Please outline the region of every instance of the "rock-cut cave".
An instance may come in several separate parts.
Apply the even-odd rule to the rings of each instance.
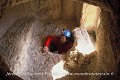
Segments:
[[[0,80],[120,80],[120,0],[0,0]],[[61,34],[62,29],[66,29],[65,28],[69,29],[73,33],[74,39],[74,43],[71,49],[70,49],[65,53],[59,55],[57,51],[53,52],[42,52],[43,44],[45,40],[48,35],[52,35],[57,36]]]

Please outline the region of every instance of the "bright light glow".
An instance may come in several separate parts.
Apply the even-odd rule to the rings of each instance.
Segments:
[[[100,13],[100,8],[96,6],[87,4],[88,3],[84,3],[83,5],[83,9],[82,14],[83,12],[81,22],[81,27],[83,27],[89,29],[97,27],[100,19],[99,20],[100,16],[99,17]]]
[[[89,54],[94,51],[95,51],[95,49],[93,45],[87,32],[87,30],[90,31],[94,31],[96,26],[96,28],[97,28],[100,22],[100,15],[99,17],[100,13],[100,8],[96,6],[87,4],[88,3],[84,3],[83,6],[82,14],[83,12],[82,17],[82,18],[80,22],[81,24],[80,28],[74,30],[75,34],[77,38],[77,47],[76,45],[75,49],[82,53],[84,54],[82,55]]]
[[[76,50],[75,51],[71,51],[70,54],[71,57],[73,53],[74,55],[77,54],[77,51],[83,54],[84,55],[89,54],[94,51],[95,51],[95,49],[93,45],[87,32],[88,29],[94,28],[98,26],[100,21],[99,16],[100,12],[100,8],[95,6],[84,3],[83,6],[83,13],[81,23],[81,29],[79,28],[74,29],[74,35],[76,38],[77,42],[77,46],[75,48]],[[53,65],[52,72],[53,80],[58,79],[56,78],[60,78],[68,74],[69,72],[63,69],[64,62],[62,59],[59,63],[54,66]],[[75,59],[76,61],[76,58]]]
[[[60,62],[53,66],[52,70],[52,74],[53,80],[58,79],[56,78],[61,78],[68,74],[69,72],[63,69],[65,61],[61,60]]]
[[[77,47],[76,45],[75,49],[80,52],[84,55],[86,54],[90,54],[91,52],[95,51],[95,49],[91,41],[86,29],[84,29],[76,28],[75,30],[74,28],[74,33],[76,37],[77,41]]]

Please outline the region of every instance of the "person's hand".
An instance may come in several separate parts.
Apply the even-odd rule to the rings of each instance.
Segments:
[[[43,53],[50,51],[48,50],[50,49],[46,46],[44,46],[43,49]]]

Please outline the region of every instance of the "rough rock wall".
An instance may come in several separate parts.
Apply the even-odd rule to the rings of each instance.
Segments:
[[[120,21],[119,14],[119,2],[118,0],[114,0],[109,2],[107,0],[103,1],[93,0],[75,0],[76,2],[76,4],[78,4],[77,1],[87,2],[88,3],[99,6],[103,9],[101,13],[101,19],[102,21],[100,25],[97,30],[97,53],[98,51],[97,57],[97,65],[96,67],[91,66],[92,65],[94,65],[96,62],[92,62],[92,64],[91,65],[88,65],[92,67],[88,69],[100,72],[98,71],[115,71],[115,69],[113,69],[120,65],[118,65],[119,61],[119,54],[120,50],[119,48],[120,36],[119,31],[120,33],[119,22]],[[35,49],[35,46],[39,47],[38,46],[37,41],[39,42],[38,37],[33,36],[30,42],[27,40],[30,38],[29,35],[34,35],[32,34],[31,33],[33,29],[38,30],[38,32],[42,30],[41,27],[39,29],[34,27],[35,28],[29,28],[33,26],[27,26],[26,28],[20,29],[20,33],[18,29],[18,32],[18,34],[12,33],[11,32],[9,33],[17,36],[19,36],[19,32],[21,36],[25,36],[20,39],[23,41],[24,41],[20,47],[21,48],[16,48],[14,47],[20,44],[14,41],[15,36],[12,40],[12,36],[11,35],[8,39],[8,35],[7,32],[9,32],[9,30],[6,32],[7,36],[4,36],[7,38],[2,38],[0,39],[4,41],[1,42],[1,51],[4,55],[5,58],[5,55],[8,59],[6,59],[8,64],[10,64],[9,61],[9,59],[13,57],[15,58],[11,59],[13,60],[17,59],[17,58],[18,57],[14,57],[16,55],[12,55],[12,53],[20,53],[14,51],[19,51],[19,49],[21,49],[20,51],[26,52],[26,49],[29,53],[30,59],[31,57],[33,58],[33,55],[34,55],[35,58],[36,56],[35,54],[37,54],[38,58],[34,60],[35,59],[31,59],[33,60],[33,62],[30,60],[29,62],[27,58],[26,62],[27,60],[29,64],[30,62],[35,63],[36,62],[37,65],[41,65],[41,63],[39,64],[37,64],[37,62],[41,57],[43,60],[47,60],[42,57],[38,56],[39,52],[39,48]],[[30,11],[32,11],[33,15],[39,20],[49,19],[54,18],[55,15],[51,13],[55,12],[54,11],[53,8],[55,8],[56,12],[56,14],[60,14],[59,11],[60,10],[55,7],[58,7],[53,5],[51,6],[49,5],[55,2],[53,1],[58,2],[54,0],[51,0],[51,2],[50,2],[47,0],[46,1],[42,0],[39,0],[36,2],[33,1],[33,3],[29,2],[27,3],[30,4],[32,4],[27,7],[33,5],[33,7]],[[34,69],[36,71],[42,68],[36,68],[36,66],[32,66],[33,64],[28,67],[25,66],[28,70],[29,71],[34,73]],[[23,66],[21,68],[21,65],[15,61],[16,64],[14,69],[14,65],[9,65],[14,72],[20,71],[15,69],[16,67],[21,69]],[[10,2],[9,0],[5,0],[7,1],[5,2],[1,0],[1,5],[3,5],[1,9],[2,14],[4,14],[4,8],[5,10],[7,5],[4,5],[8,2]],[[27,44],[28,43],[34,45],[30,47],[30,49],[26,48],[26,46],[23,46],[23,44]],[[17,5],[17,6],[19,5],[24,6],[21,4],[28,4],[26,3],[22,2],[20,3],[14,4],[12,7],[12,8]],[[18,60],[18,61],[22,61],[20,60],[25,59],[24,55],[27,56],[25,55],[27,54],[23,54],[21,58],[18,58]],[[31,76],[26,77],[28,78],[22,77],[26,79],[32,78],[30,79],[36,79],[36,77]],[[48,27],[48,28],[44,28],[47,30],[48,29],[49,31],[49,27],[47,25],[51,24],[48,22],[44,24],[44,25]],[[6,53],[8,53],[10,49],[11,49],[10,54],[6,54],[6,55],[4,54],[4,50],[6,50]],[[14,18],[11,20],[17,20],[15,19],[21,18],[19,13],[18,18],[11,17]],[[71,14],[73,18],[75,17],[75,13],[72,13],[71,11],[70,16]],[[15,28],[10,27],[12,28],[12,29],[8,28],[12,31],[14,31],[14,30],[13,29],[17,29],[17,27]],[[91,80],[96,79],[96,77],[92,77]],[[76,13],[79,17],[79,9],[78,8],[78,13]],[[49,34],[49,32],[45,31],[46,35]],[[25,9],[25,13],[30,9]],[[41,33],[35,33],[35,35],[39,35]],[[69,78],[70,80],[70,78],[74,80],[75,78],[76,77],[71,78],[70,76]],[[67,12],[67,11],[65,10],[69,8],[64,8],[64,11]],[[24,14],[21,14],[22,17],[25,17]],[[32,55],[31,50],[32,48],[33,50],[33,54]],[[34,6],[34,5],[38,5],[41,4],[41,6]],[[14,21],[10,23],[11,26],[14,22]],[[19,40],[19,38],[16,38],[15,41]],[[32,13],[28,14],[30,13],[26,14],[26,15],[30,15]],[[105,36],[101,36],[102,33]],[[104,64],[104,66],[101,66],[101,64]],[[77,19],[79,23],[79,18]],[[50,34],[52,32],[50,29]],[[4,45],[6,44],[11,44],[9,45]],[[11,64],[13,64],[15,63],[12,63],[10,60]],[[50,63],[48,62],[46,65],[47,65]],[[112,63],[110,64],[105,64],[107,63]],[[70,4],[73,6],[73,3]],[[22,72],[27,72],[27,70],[25,71]],[[72,7],[72,11],[74,11],[73,9]],[[68,19],[70,19],[69,17],[68,15]],[[35,25],[33,24],[31,23],[31,25]],[[21,35],[21,31],[23,31],[22,33]],[[109,58],[105,59],[109,56]],[[117,63],[115,63],[116,61],[117,59]],[[48,77],[46,78],[50,78],[52,77]],[[55,16],[59,17],[58,15]],[[4,21],[5,22],[7,20],[4,20]],[[15,16],[17,14],[16,12]],[[6,19],[8,19],[9,15],[8,17]],[[30,21],[28,20],[27,20],[28,22]],[[36,38],[36,40],[33,39]],[[38,53],[34,53],[34,52],[36,52]],[[113,59],[116,58],[116,60]],[[48,68],[44,69],[47,70],[47,69]],[[106,10],[108,11],[103,11]],[[6,30],[8,29],[7,27]],[[30,29],[25,29],[28,28]],[[27,35],[22,35],[25,34]],[[33,42],[35,41],[36,43]],[[104,44],[107,43],[106,45]],[[73,71],[75,70],[74,68]],[[11,3],[13,4],[13,2]],[[40,8],[40,12],[39,10]],[[65,13],[67,14],[69,13]],[[6,15],[8,15],[7,13]],[[18,22],[20,22],[19,20]],[[41,22],[40,24],[42,24]],[[8,23],[7,25],[9,25]],[[17,32],[16,30],[15,31],[16,32]],[[2,31],[1,33],[3,33]],[[19,55],[21,54],[17,54]],[[31,69],[32,67],[33,69]],[[95,68],[95,70],[93,69]],[[40,3],[37,3],[38,2]],[[48,6],[45,6],[46,5]],[[41,16],[42,15],[44,16]],[[9,23],[9,20],[8,21]],[[2,21],[1,22],[2,24]],[[107,22],[108,21],[110,22]],[[16,45],[13,45],[14,44]],[[24,49],[25,48],[25,51]],[[8,52],[7,51],[8,49]],[[10,57],[7,57],[8,56]],[[52,60],[51,61],[52,63]],[[110,66],[112,67],[109,67]],[[119,68],[118,69],[119,71]],[[49,73],[49,70],[48,71]]]
[[[71,28],[76,25],[72,25],[75,24],[72,20],[72,22],[67,21],[66,23],[61,20],[58,21],[58,20],[49,21],[48,19],[59,19],[61,14],[61,6],[60,1],[62,0],[44,0],[30,1],[30,0],[23,2],[25,1],[17,1],[13,0],[10,1],[8,0],[4,6],[5,7],[5,11],[6,12],[2,13],[2,17],[0,20],[1,25],[0,34],[1,32],[0,39],[0,54],[4,57],[6,62],[12,71],[17,75],[21,77],[25,80],[40,80],[38,79],[47,80],[52,80],[51,70],[53,66],[54,65],[61,60],[61,55],[50,53],[44,54],[46,53],[41,53],[42,44],[47,35],[51,34],[55,31],[57,35],[63,26],[64,29],[67,25],[68,26]],[[11,5],[8,4],[10,3]],[[30,16],[35,16],[33,17]]]
[[[81,72],[81,69],[83,69],[83,72],[91,72],[95,73],[95,72],[99,73],[109,72],[107,73],[115,72],[111,74],[108,75],[110,76],[101,76],[103,75],[95,76],[66,76],[60,79],[61,80],[74,80],[76,79],[89,80],[87,79],[92,80],[116,80],[120,79],[119,77],[120,69],[119,70],[120,63],[120,59],[119,54],[120,50],[119,45],[120,39],[119,35],[120,37],[119,19],[119,12],[120,4],[118,0],[110,0],[112,1],[105,0],[99,1],[101,0],[77,0],[75,1],[85,2],[94,5],[99,6],[101,9],[101,14],[100,18],[101,20],[100,25],[96,29],[95,33],[96,32],[97,41],[96,42],[96,48],[97,54],[95,58],[93,58],[92,62],[88,63],[85,67],[85,69],[83,68],[78,68],[78,65],[79,67],[81,63],[80,62],[85,60],[87,60],[83,58],[83,60],[77,62],[74,60],[75,58],[69,60],[68,63],[69,64],[65,64],[67,68],[67,69],[71,71],[71,69],[74,73],[77,72]],[[68,60],[70,56],[69,53],[71,52],[68,52]],[[73,48],[74,50],[74,45]]]
[[[0,52],[6,61],[8,65],[15,74],[21,77],[25,80],[40,80],[38,79],[45,80],[52,80],[52,76],[51,73],[52,67],[62,59],[62,56],[58,54],[52,53],[42,53],[41,51],[43,43],[47,35],[51,34],[58,35],[60,34],[62,28],[64,28],[63,25],[67,25],[64,21],[64,23],[60,21],[50,21],[44,20],[46,21],[40,21],[39,19],[32,17],[25,17],[27,18],[22,18],[14,22],[14,23],[6,32],[1,38],[0,43]]]
[[[7,8],[20,4],[28,2],[29,1],[33,1],[31,0],[24,0],[26,1],[22,0],[1,0],[0,3],[0,17],[1,19],[4,14]]]
[[[114,72],[116,73],[117,66],[117,62],[115,56],[116,55],[113,49],[112,48],[110,33],[111,33],[111,28],[113,25],[112,16],[111,18],[110,12],[106,11],[102,9],[101,12],[101,21],[99,27],[98,27],[96,32],[97,38],[96,37],[97,41],[96,39],[97,44],[95,45],[97,45],[96,49],[98,53],[97,55],[97,59],[96,66],[94,70],[96,72],[105,72],[103,73],[110,72],[110,73]],[[92,80],[94,79],[97,80],[97,77],[95,76],[90,79]],[[100,80],[100,75],[99,78]],[[113,76],[112,74],[111,76]]]
[[[29,3],[25,3],[23,4],[14,6],[6,9],[5,13],[4,14],[0,20],[0,37],[2,37],[2,36],[6,31],[15,21],[16,20],[24,17],[33,15],[33,13],[30,9],[29,7],[30,5],[32,9],[32,5]],[[22,12],[22,13],[21,14],[21,12]]]
[[[72,26],[76,26],[71,24],[75,22],[69,22],[68,20],[66,24],[62,24],[66,22],[64,21],[58,21],[54,20],[50,22],[48,19],[52,19],[59,18],[61,13],[61,7],[60,0],[39,0],[37,1],[33,1],[16,3],[12,2],[12,6],[9,6],[6,10],[4,14],[1,19],[1,32],[0,51],[3,57],[5,58],[6,62],[13,72],[17,75],[21,77],[25,80],[40,80],[38,79],[47,80],[52,80],[51,70],[54,65],[61,60],[61,55],[50,53],[44,54],[46,53],[41,53],[42,44],[46,36],[55,32],[58,34],[62,27],[68,26],[72,28]],[[33,16],[35,17],[30,17]]]
[[[0,8],[1,6],[0,11],[1,11],[0,16],[1,16],[0,21],[0,38],[3,35],[10,25],[11,26],[14,22],[15,20],[28,16],[34,15],[35,16],[40,20],[49,19],[61,19],[66,21],[67,20],[69,24],[69,21],[77,22],[76,23],[75,27],[76,25],[77,27],[80,23],[81,14],[80,16],[82,9],[82,3],[71,0],[70,1],[66,0],[67,1],[63,0],[64,1],[60,0],[34,0],[36,1],[32,0],[24,0],[26,1],[20,0],[1,0],[0,3]]]
[[[67,1],[69,0],[62,0],[62,6],[63,4],[62,8],[63,16],[62,14],[63,19],[70,20],[72,19],[75,20],[75,6],[73,1],[71,0]],[[65,19],[65,17],[66,17],[66,18]]]
[[[97,44],[98,48],[97,46],[98,52],[99,52],[98,57],[100,56],[104,56],[100,58],[104,58],[102,59],[98,58],[100,62],[106,62],[101,64],[108,64],[104,66],[103,67],[104,70],[102,71],[106,71],[105,70],[109,72],[112,70],[114,71],[116,67],[115,68],[116,63],[115,54],[112,48],[111,39],[113,37],[110,37],[111,33],[110,35],[111,31],[111,27],[113,26],[112,16],[111,18],[110,12],[104,11],[106,10],[101,10],[101,23],[99,27],[98,26],[97,36],[98,34],[97,39],[98,44],[97,42]],[[105,58],[108,57],[107,59]],[[97,63],[100,64],[102,63]],[[100,49],[99,47],[100,45]],[[104,61],[101,61],[102,60]],[[112,65],[114,66],[111,66]]]
[[[104,25],[109,25],[110,31],[110,35],[108,32],[107,36],[108,34],[110,38],[110,44],[112,48],[114,56],[117,56],[118,60],[119,58],[118,59],[119,51],[120,50],[119,47],[120,37],[119,39],[120,33],[119,23],[120,19],[120,14],[119,16],[120,10],[119,12],[120,8],[120,1],[118,0],[109,0],[111,1],[105,0],[100,1],[102,0],[75,0],[77,1],[86,2],[90,4],[96,5],[103,9],[109,12],[111,14],[109,14],[111,18],[110,17],[111,21],[110,22],[112,23],[106,22],[107,23],[102,22],[103,26]],[[106,17],[102,17],[102,21],[104,19],[106,19]],[[105,12],[104,14],[100,14],[103,16],[104,16]],[[106,20],[109,21],[109,18]],[[103,46],[99,46],[99,48],[101,47]],[[108,14],[107,12],[105,13]],[[109,44],[108,41],[107,43]],[[104,26],[106,27],[108,26]]]
[[[61,8],[62,6],[61,10],[62,14],[60,15],[62,15],[62,19],[65,20],[69,20],[76,21],[77,26],[81,24],[80,23],[81,15],[80,15],[82,11],[83,3],[72,0],[61,0],[61,5],[62,3]]]
[[[79,23],[81,16],[78,14],[81,14],[82,8],[82,4],[83,3],[72,0],[44,0],[46,1],[42,0],[24,0],[26,1],[22,0],[1,0],[0,3],[0,8],[1,6],[0,11],[1,11],[0,15],[2,19],[2,16],[6,13],[6,9],[19,5],[27,4],[29,4],[25,7],[21,9],[25,9],[27,13],[31,13],[29,14],[34,13],[36,15],[37,13],[37,16],[40,15],[38,16],[42,15],[42,17],[49,18],[59,18],[57,17],[61,18],[60,17],[65,20],[68,20],[77,21],[78,26],[79,24]],[[30,11],[32,12],[29,12]]]
[[[48,1],[50,0],[44,1],[45,0],[41,1],[37,0],[38,1],[29,1],[31,0],[26,1],[28,0],[22,1],[23,0],[14,2],[15,0],[12,2],[11,1],[13,1],[11,0],[9,1],[9,0],[5,2],[1,0],[1,5],[3,4],[4,3],[3,7],[5,7],[5,10],[0,20],[0,37],[4,34],[7,29],[13,24],[15,20],[28,16],[34,15],[35,16],[41,20],[46,19],[51,19],[56,18],[54,19],[58,18],[57,19],[60,17],[61,11],[61,7],[60,0],[54,0]],[[12,3],[10,4],[10,2]],[[6,5],[8,6],[4,6]],[[2,10],[2,6],[1,7]]]

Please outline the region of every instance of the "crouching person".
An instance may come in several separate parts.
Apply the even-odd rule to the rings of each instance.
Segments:
[[[44,43],[43,52],[47,52],[50,51],[51,52],[58,51],[58,54],[66,53],[70,48],[72,48],[74,41],[73,35],[69,29],[63,29],[61,35],[59,36],[53,36],[51,35],[47,36],[47,38],[45,42]]]

